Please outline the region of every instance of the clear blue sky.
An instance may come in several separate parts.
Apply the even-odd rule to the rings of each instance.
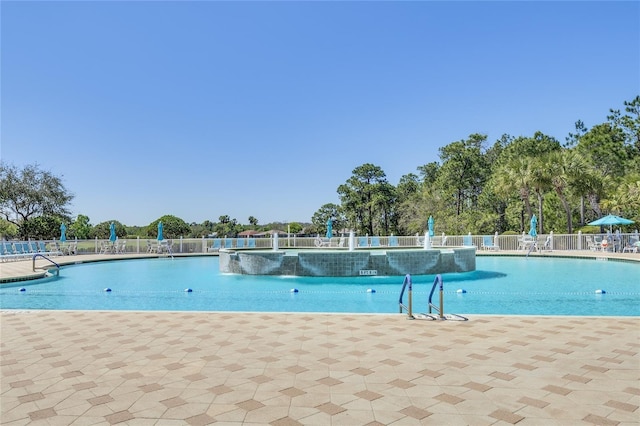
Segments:
[[[578,118],[590,126],[604,122],[610,108],[619,108],[640,93],[640,2],[207,2],[91,2],[1,2],[1,159],[18,166],[35,163],[63,177],[64,184],[75,196],[71,213],[89,215],[92,224],[115,219],[127,225],[145,225],[165,214],[173,214],[189,222],[216,221],[224,213],[244,224],[251,214],[261,222],[307,221],[322,204],[340,202],[336,190],[363,162],[381,166],[392,184],[421,165],[438,160],[438,148],[477,132],[487,134],[490,145],[504,133],[529,136],[539,130],[563,142]]]

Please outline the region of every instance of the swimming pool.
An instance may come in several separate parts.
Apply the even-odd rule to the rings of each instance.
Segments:
[[[131,260],[80,264],[64,267],[59,277],[4,285],[0,288],[0,309],[207,311],[385,313],[396,313],[403,277],[281,277],[220,274],[216,257],[192,257]],[[475,314],[584,315],[591,316],[640,316],[640,263],[601,261],[587,259],[541,258],[482,256],[477,258],[477,270],[472,272],[444,274],[444,313]],[[413,290],[414,312],[425,312],[434,276],[413,276]],[[606,294],[595,294],[601,288]]]

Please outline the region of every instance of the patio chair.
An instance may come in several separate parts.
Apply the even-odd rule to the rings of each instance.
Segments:
[[[70,255],[75,255],[77,252],[77,242],[75,241],[71,242],[65,247],[65,254]]]
[[[485,250],[495,250],[495,251],[499,250],[499,246],[495,243],[493,237],[491,236],[483,236],[482,248]]]
[[[101,241],[101,246],[99,254],[109,254],[113,253],[113,249],[114,247],[112,242],[108,240],[104,241]],[[147,248],[148,246],[147,252],[152,252],[151,244],[149,240],[147,240]],[[154,250],[157,251],[157,248]]]
[[[631,253],[638,253],[640,249],[640,239],[636,237],[632,236],[629,240],[625,246],[622,251],[624,253],[628,252]]]
[[[518,239],[518,250],[527,251],[531,248],[532,245],[536,244],[536,240],[531,236],[527,234],[522,236],[522,237]]]
[[[597,251],[601,250],[602,246],[601,245],[601,241],[596,241],[594,237],[588,234],[585,238],[587,243],[587,248],[592,251]]]
[[[370,246],[373,247],[380,247],[380,238],[377,236],[372,236],[371,238],[371,242]]]
[[[537,244],[538,249],[540,252],[545,251],[552,251],[551,242],[552,240],[551,235],[548,235],[545,240],[541,245],[539,241]]]
[[[463,238],[463,246],[467,247],[471,247],[474,246],[471,235],[464,235]]]
[[[248,238],[248,245],[247,243],[248,248],[255,248],[256,246],[256,242],[255,238]]]
[[[389,238],[389,246],[393,247],[397,247],[399,245],[398,242],[397,236],[391,235]]]
[[[331,243],[331,240],[329,239],[324,239],[319,236],[317,236],[314,241],[314,245],[317,247],[330,247]]]
[[[119,241],[116,246],[116,253],[121,254],[125,254],[126,252],[126,240],[122,240],[124,241]]]
[[[169,238],[163,246],[164,252],[168,255],[173,255],[172,247],[173,245],[173,240]]]
[[[369,245],[367,236],[361,236],[363,237],[358,237],[358,247],[368,247]]]
[[[245,244],[245,239],[243,238],[237,238],[236,241],[236,248],[244,248]]]

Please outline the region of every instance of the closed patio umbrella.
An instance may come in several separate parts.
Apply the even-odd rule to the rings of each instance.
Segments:
[[[66,242],[66,227],[64,223],[61,223],[60,228],[61,233],[60,237],[60,241],[62,242]]]
[[[333,238],[332,237],[332,220],[330,219],[328,219],[327,224],[326,238],[329,239]]]
[[[111,222],[110,227],[110,238],[109,238],[111,242],[115,242],[117,239],[116,231],[114,222]]]
[[[430,216],[428,220],[428,228],[429,236],[432,237],[435,235],[434,232],[434,220],[432,216]]]
[[[161,221],[159,221],[158,224],[158,232],[157,239],[158,241],[162,241],[163,239],[163,225]]]
[[[537,218],[535,214],[534,214],[531,219],[530,224],[530,228],[529,235],[534,238],[537,236]]]

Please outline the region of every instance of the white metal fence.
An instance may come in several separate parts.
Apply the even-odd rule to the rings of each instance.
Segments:
[[[329,240],[325,238],[313,237],[300,237],[284,234],[277,237],[265,238],[184,238],[169,240],[174,253],[211,253],[223,248],[232,249],[241,248],[272,249],[276,243],[279,249],[295,249],[324,248],[328,247],[337,248],[349,248],[349,237],[334,237]],[[515,251],[523,249],[523,235],[441,235],[430,238],[431,245],[435,247],[446,247],[472,245],[481,250],[485,244],[487,239],[491,238],[495,248],[500,250]],[[355,236],[354,243],[354,248],[399,248],[424,247],[424,235],[412,236]],[[537,246],[559,251],[568,250],[590,250],[587,238],[598,237],[593,234],[551,234],[537,235],[536,241]],[[607,238],[609,242],[607,250],[612,251],[620,251],[638,236],[637,231],[633,233],[606,235],[598,235],[603,239]],[[126,241],[125,253],[145,253],[154,241],[140,238]],[[96,239],[93,245],[93,251],[86,245],[90,241],[78,242],[78,253],[99,253],[101,241]],[[249,240],[253,240],[250,245]]]
[[[622,251],[632,243],[638,241],[639,235],[637,231],[633,233],[613,234],[549,234],[539,235],[533,241],[526,235],[439,235],[428,239],[432,247],[474,246],[479,249],[488,248],[507,251],[524,251],[531,247],[532,241],[536,242],[538,248],[557,251],[590,250]],[[165,240],[170,246],[174,254],[192,254],[213,253],[221,249],[235,249],[239,248],[258,249],[273,249],[276,244],[279,249],[342,248],[349,248],[349,237],[334,237],[330,239],[318,237],[299,237],[292,235],[282,234],[277,237],[265,238],[184,238]],[[425,235],[403,236],[366,236],[355,236],[353,243],[354,249],[373,248],[383,248],[390,249],[397,248],[424,247]],[[56,241],[45,241],[48,253],[73,254],[103,254],[106,240],[70,240],[63,243]],[[136,238],[134,239],[121,239],[115,244],[113,253],[134,253],[141,254],[153,251],[153,247],[158,243],[154,239]],[[3,246],[28,247],[22,242],[12,242],[4,241]],[[593,246],[593,239],[603,241],[607,239],[606,247],[602,245]],[[43,244],[32,244],[33,247],[41,247]]]

